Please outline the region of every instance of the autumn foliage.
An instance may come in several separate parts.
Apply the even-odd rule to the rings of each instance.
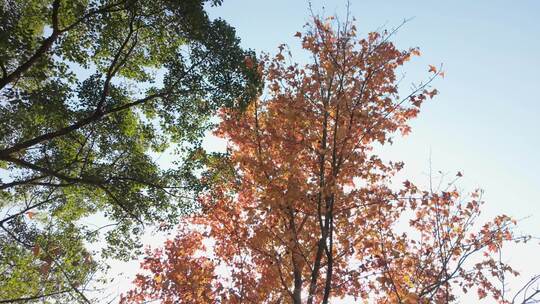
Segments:
[[[293,62],[286,46],[280,46],[277,56],[261,58],[260,69],[267,86],[264,96],[253,102],[245,112],[224,111],[221,115],[222,122],[216,134],[228,140],[231,166],[235,174],[222,176],[209,192],[199,198],[201,212],[186,219],[175,238],[167,242],[164,249],[149,252],[141,267],[146,271],[135,279],[136,287],[122,298],[122,303],[141,303],[147,300],[159,300],[163,303],[326,303],[334,298],[348,297],[373,303],[448,303],[454,300],[457,293],[472,290],[481,298],[488,295],[504,303],[497,279],[514,270],[497,259],[499,249],[505,241],[513,239],[511,218],[500,216],[484,224],[477,223],[482,202],[480,190],[463,197],[451,183],[446,189],[420,189],[408,180],[396,186],[394,176],[405,166],[400,162],[384,162],[373,149],[390,144],[392,136],[410,133],[409,121],[417,115],[423,102],[435,96],[437,91],[429,88],[431,81],[443,73],[433,66],[426,68],[429,78],[404,96],[398,94],[398,71],[402,65],[421,52],[417,49],[400,50],[388,40],[392,33],[369,33],[366,38],[358,38],[355,25],[314,18],[303,33],[296,34],[310,57],[310,63],[302,66]]]

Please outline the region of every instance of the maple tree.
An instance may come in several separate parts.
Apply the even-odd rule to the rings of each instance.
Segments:
[[[479,298],[490,296],[501,303],[510,303],[497,283],[505,274],[517,272],[498,259],[498,252],[506,241],[519,241],[512,231],[513,219],[503,215],[483,224],[478,223],[481,204],[481,190],[463,196],[452,183],[445,189],[423,190],[408,180],[398,187],[393,182],[395,176],[405,165],[401,162],[385,162],[374,152],[374,147],[391,143],[393,135],[410,133],[409,121],[417,115],[423,102],[438,93],[429,86],[434,79],[443,75],[439,68],[429,66],[429,78],[404,97],[399,96],[397,70],[420,51],[416,48],[400,50],[389,40],[393,32],[369,33],[367,38],[358,38],[354,24],[315,17],[304,34],[297,33],[303,47],[311,56],[310,63],[302,66],[293,62],[286,46],[280,46],[277,55],[263,57],[258,68],[266,83],[266,95],[253,102],[246,111],[224,110],[221,114],[222,121],[216,134],[228,140],[228,163],[219,165],[230,169],[214,177],[212,189],[199,198],[201,212],[192,216],[180,227],[178,236],[166,243],[164,248],[149,252],[141,266],[146,272],[137,276],[134,289],[122,296],[121,303],[136,303],[159,299],[163,303],[328,303],[332,298],[351,297],[375,303],[446,303],[454,301],[458,292],[476,291]]]

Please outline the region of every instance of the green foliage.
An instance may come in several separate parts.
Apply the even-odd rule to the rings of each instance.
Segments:
[[[0,2],[0,215],[0,299],[32,298],[61,299],[84,301],[84,287],[98,267],[97,262],[88,262],[90,254],[85,248],[94,241],[105,239],[108,243],[102,253],[107,257],[126,259],[140,248],[138,239],[145,223],[166,223],[167,228],[173,226],[181,215],[194,209],[193,192],[203,190],[195,172],[199,167],[190,159],[178,162],[178,167],[161,169],[151,156],[173,146],[197,148],[204,133],[211,125],[208,120],[222,107],[244,108],[260,88],[259,77],[253,63],[254,53],[241,49],[234,30],[224,20],[210,20],[204,10],[205,4],[219,5],[222,1],[194,0],[177,1],[167,0],[8,0]],[[103,236],[83,222],[100,215],[105,215],[104,224],[112,224]],[[53,250],[54,244],[61,244],[62,250]],[[187,154],[179,152],[176,159],[180,159]]]
[[[29,250],[18,243],[7,243],[5,237],[0,240],[2,248],[0,255],[0,263],[2,270],[0,274],[0,299],[18,299],[53,294],[55,300],[67,302],[71,299],[82,300],[81,296],[72,291],[83,289],[90,281],[90,276],[98,270],[98,264],[92,260],[90,253],[86,250],[82,241],[82,236],[73,224],[48,226],[48,232],[43,234],[30,234],[22,241],[33,244]],[[15,220],[8,225],[9,229],[14,229],[19,235],[29,230],[23,222]],[[17,227],[22,230],[17,231]]]

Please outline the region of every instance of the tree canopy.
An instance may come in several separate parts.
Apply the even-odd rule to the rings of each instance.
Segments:
[[[509,303],[496,282],[506,274],[516,272],[498,259],[498,251],[506,241],[517,240],[511,229],[514,222],[504,214],[484,223],[477,222],[482,202],[480,190],[467,195],[459,193],[453,182],[446,188],[422,189],[406,179],[402,185],[394,185],[394,176],[403,169],[404,163],[383,161],[374,148],[389,145],[393,137],[410,133],[409,121],[418,114],[423,103],[438,93],[429,86],[434,79],[444,74],[434,66],[427,67],[428,79],[400,97],[398,70],[413,57],[421,54],[417,48],[399,50],[389,39],[393,32],[371,33],[359,39],[355,25],[315,17],[305,33],[296,33],[311,60],[305,65],[296,64],[284,44],[274,57],[264,56],[258,68],[266,83],[266,93],[249,106],[247,111],[223,110],[217,135],[228,140],[230,174],[223,174],[208,191],[198,197],[203,210],[184,221],[176,237],[166,242],[164,248],[148,252],[141,266],[144,271],[135,278],[135,288],[122,297],[122,303],[141,303],[154,300],[166,303],[329,303],[332,299],[347,297],[371,303],[447,303],[455,301],[457,293],[473,290],[482,298],[489,296],[502,303]]]
[[[221,4],[220,0],[191,0],[181,1],[159,0],[7,0],[0,3],[0,208],[0,299],[4,301],[89,301],[83,291],[99,267],[88,244],[102,239],[99,232],[106,231],[104,255],[126,259],[140,246],[138,237],[145,223],[162,223],[164,228],[174,226],[180,215],[193,209],[193,192],[200,189],[191,166],[183,167],[180,160],[186,149],[196,149],[210,124],[209,119],[222,107],[243,109],[260,88],[258,75],[251,64],[252,52],[241,48],[234,29],[223,20],[209,20],[204,6]],[[152,156],[167,149],[176,152],[179,166],[163,169]]]

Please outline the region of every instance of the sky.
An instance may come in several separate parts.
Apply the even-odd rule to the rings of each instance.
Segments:
[[[394,37],[393,41],[401,48],[420,47],[422,56],[413,60],[405,67],[406,77],[402,83],[405,91],[410,83],[421,81],[428,76],[428,64],[443,64],[446,77],[436,81],[434,86],[441,93],[432,101],[427,102],[419,116],[412,124],[412,133],[404,138],[396,137],[394,145],[381,148],[380,153],[387,159],[404,161],[406,177],[420,184],[427,182],[430,163],[435,173],[439,170],[452,176],[459,170],[465,175],[458,184],[464,192],[480,187],[484,190],[486,217],[504,213],[520,219],[518,231],[540,236],[540,118],[540,95],[536,92],[540,87],[540,1],[382,1],[350,0],[350,13],[355,19],[360,35],[382,28],[392,29],[406,19],[411,18]],[[310,13],[307,0],[275,0],[271,1],[251,0],[225,0],[222,6],[208,9],[212,18],[223,18],[235,27],[244,47],[253,49],[257,52],[275,53],[279,44],[288,43],[299,63],[307,59],[299,49],[299,40],[293,36],[309,19]],[[529,275],[540,272],[540,262],[536,262],[540,249],[536,241],[534,245],[512,247],[503,251],[504,259],[514,264],[523,274],[516,282],[525,281]],[[312,1],[313,12],[345,18],[346,0],[331,1]],[[206,147],[215,150],[223,149],[223,142],[210,137],[205,142]],[[116,271],[120,269],[128,275],[136,270],[136,263],[115,265]],[[147,244],[159,247],[161,239],[148,237]],[[125,281],[116,287],[122,291],[126,286]]]

